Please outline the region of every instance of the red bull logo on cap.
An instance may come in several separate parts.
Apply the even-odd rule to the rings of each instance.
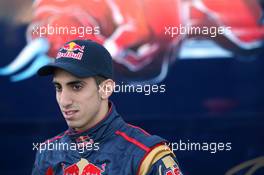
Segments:
[[[81,46],[75,43],[75,42],[71,42],[63,46],[62,47],[58,53],[56,59],[64,57],[62,58],[71,58],[79,60],[83,59],[82,58],[85,46]],[[67,52],[62,52],[62,51],[66,51]],[[76,52],[78,53],[75,53]]]
[[[86,174],[93,175],[103,175],[104,171],[105,173],[105,168],[106,164],[101,165],[101,168],[89,162],[85,159],[81,158],[82,159],[78,162],[72,165],[71,165],[63,170],[64,171],[64,175],[88,175]]]

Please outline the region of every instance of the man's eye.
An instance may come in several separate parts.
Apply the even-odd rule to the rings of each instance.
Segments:
[[[73,85],[72,89],[73,87],[73,90],[78,90],[82,89],[82,85],[78,84],[74,85]]]
[[[55,85],[55,90],[58,92],[62,91],[61,90],[61,86]]]

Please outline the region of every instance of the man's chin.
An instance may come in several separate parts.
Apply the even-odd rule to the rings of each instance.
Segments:
[[[81,125],[77,123],[75,122],[77,121],[66,121],[68,126],[69,127],[75,129],[77,129],[81,127]]]

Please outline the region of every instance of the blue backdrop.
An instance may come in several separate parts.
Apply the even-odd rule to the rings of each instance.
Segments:
[[[140,93],[115,93],[111,98],[120,113],[126,121],[143,128],[152,134],[156,134],[168,139],[171,143],[188,142],[201,143],[205,142],[212,143],[231,143],[232,150],[228,151],[220,151],[214,152],[198,150],[174,150],[184,174],[211,174],[218,175],[227,173],[230,169],[247,161],[262,157],[246,167],[241,167],[235,174],[244,174],[252,166],[259,164],[260,166],[253,175],[264,174],[263,158],[264,154],[264,90],[264,82],[263,78],[264,72],[264,50],[262,46],[258,51],[251,51],[249,55],[244,55],[228,58],[194,59],[180,59],[171,65],[167,76],[160,84],[164,84],[167,90],[163,93],[146,95]],[[30,174],[35,154],[32,143],[46,140],[67,128],[55,100],[55,91],[50,77],[41,78],[36,75],[23,81],[11,82],[9,76],[0,76],[0,112],[1,144],[0,173],[5,175],[22,174]],[[4,67],[11,62],[26,45],[25,35],[27,24],[14,25],[7,19],[3,18],[0,22],[0,56],[0,67]]]

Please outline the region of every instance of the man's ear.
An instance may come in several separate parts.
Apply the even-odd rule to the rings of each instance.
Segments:
[[[108,99],[112,94],[114,90],[115,86],[115,82],[112,79],[108,79],[104,81],[99,85],[99,94],[102,99]]]

